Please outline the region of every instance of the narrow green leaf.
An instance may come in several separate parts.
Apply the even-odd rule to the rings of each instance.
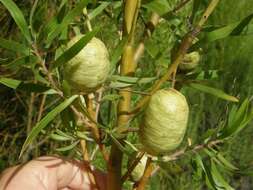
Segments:
[[[222,162],[223,165],[228,169],[233,171],[234,170],[238,170],[238,168],[231,163],[220,153],[219,154],[218,152],[217,157],[220,162]]]
[[[0,1],[7,9],[10,13],[16,23],[20,29],[22,33],[28,42],[31,42],[31,37],[28,26],[23,14],[19,8],[17,6],[12,0],[0,0]]]
[[[106,101],[116,101],[120,99],[121,98],[123,97],[117,94],[108,94],[104,96],[103,97],[101,101],[101,102]]]
[[[82,14],[83,8],[87,5],[89,1],[87,0],[82,0],[70,11],[69,12],[63,19],[61,23],[50,33],[46,42],[48,45],[49,47],[51,43],[63,30],[65,28],[75,19],[75,17],[81,14]]]
[[[214,181],[216,185],[216,188],[219,190],[234,190],[234,188],[233,188],[227,183],[218,170],[214,162],[215,161],[211,161],[211,173]]]
[[[84,46],[96,35],[99,30],[99,28],[98,28],[88,33],[77,42],[71,47],[67,50],[55,60],[56,61],[52,64],[50,69],[53,69],[68,62],[70,60],[83,49]]]
[[[74,139],[72,138],[71,138],[64,136],[56,134],[50,134],[50,138],[57,141],[69,141]]]
[[[113,75],[111,78],[111,80],[118,81],[118,82],[122,82],[130,84],[139,84],[148,83],[152,82],[158,78],[154,77],[141,78],[135,77],[123,76],[117,75]]]
[[[253,14],[250,14],[250,15],[241,20],[240,22],[237,26],[231,33],[231,35],[240,35],[248,24],[250,23],[253,18]]]
[[[90,13],[88,14],[88,18],[91,20],[101,13],[105,8],[111,4],[111,2],[102,2],[99,6]]]
[[[193,88],[203,92],[206,93],[210,94],[225,100],[233,102],[237,102],[239,101],[236,97],[229,95],[222,91],[222,90],[211,87],[204,85],[195,83],[192,83],[188,85]]]
[[[195,49],[200,47],[202,43],[203,44],[213,42],[217,40],[223,39],[227,37],[232,36],[242,35],[244,30],[249,24],[251,21],[253,17],[253,14],[251,14],[244,18],[240,21],[233,23],[217,28],[216,28],[212,31],[205,33],[205,34],[204,38],[200,39],[197,43],[193,45],[191,49]]]
[[[214,181],[211,175],[210,170],[204,163],[202,160],[201,156],[197,153],[195,158],[196,162],[202,169],[204,171],[207,183],[210,187],[216,190],[216,186]]]
[[[152,1],[146,4],[142,5],[143,7],[148,9],[149,11],[154,12],[155,12],[161,16],[165,14],[166,13],[168,13],[171,9],[171,7],[167,0],[155,0],[157,1]]]
[[[16,70],[20,68],[21,67],[31,67],[37,63],[38,58],[36,56],[30,55],[29,56],[25,56],[19,57],[11,62],[7,64],[6,64],[2,66],[9,69],[13,69]]]
[[[24,45],[14,41],[5,39],[0,37],[0,47],[10,50],[15,52],[20,53],[27,56],[30,54],[31,54],[30,49]]]
[[[26,82],[22,82],[17,88],[17,90],[20,90],[31,93],[31,92],[42,93],[47,91],[51,89],[49,86],[42,85],[37,83]]]
[[[113,74],[116,68],[117,64],[119,61],[123,52],[125,45],[127,41],[127,38],[123,38],[125,39],[121,40],[115,49],[112,54],[111,61],[111,66],[113,69],[112,68],[112,72]]]
[[[219,138],[224,139],[222,138],[226,138],[232,135],[234,135],[240,131],[245,127],[246,127],[249,122],[253,119],[253,113],[252,111],[248,113],[249,101],[248,99],[245,99],[243,103],[241,105],[238,110],[233,117],[226,127],[221,131],[221,134]]]
[[[55,117],[71,104],[78,96],[79,95],[75,95],[67,99],[59,105],[56,107],[46,115],[43,119],[38,122],[29,134],[24,143],[21,150],[19,158],[20,157],[21,157],[28,146],[37,136]]]
[[[20,85],[22,81],[9,78],[5,78],[1,77],[0,79],[0,83],[10,88],[15,89]]]
[[[109,133],[108,133],[111,138],[113,141],[122,152],[129,156],[131,156],[131,154],[119,141],[115,138],[113,134]]]
[[[77,141],[67,146],[59,148],[56,148],[56,151],[63,152],[71,150],[75,148],[79,142],[80,141]]]
[[[123,88],[128,87],[133,85],[134,84],[130,84],[121,82],[111,82],[109,86],[111,88]]]
[[[93,141],[93,139],[87,136],[87,132],[83,131],[77,131],[76,134],[78,138],[83,139],[87,141]]]

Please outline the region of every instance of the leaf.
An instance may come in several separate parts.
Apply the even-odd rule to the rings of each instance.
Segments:
[[[114,72],[116,68],[116,65],[119,61],[123,52],[125,45],[127,41],[127,38],[123,38],[123,40],[121,40],[115,49],[112,54],[111,61],[111,67],[113,68],[111,73],[115,73]]]
[[[0,47],[10,50],[15,52],[20,53],[27,56],[27,55],[31,54],[30,49],[24,45],[14,41],[5,39],[0,37]]]
[[[204,85],[195,83],[192,83],[188,85],[193,88],[203,92],[206,93],[210,94],[222,99],[233,102],[237,102],[239,101],[236,97],[229,95],[222,91],[222,90],[211,87]]]
[[[81,14],[82,14],[83,8],[88,4],[88,0],[81,0],[72,10],[68,12],[68,13],[63,19],[61,23],[50,32],[47,40],[46,43],[47,43],[49,47],[51,43],[64,29],[65,28],[75,19],[75,17]]]
[[[217,157],[220,162],[222,162],[223,165],[228,169],[233,171],[234,170],[238,170],[238,168],[231,163],[226,159],[225,158],[220,152],[219,154],[218,152]]]
[[[111,138],[113,141],[122,152],[129,156],[131,156],[131,153],[117,140],[114,136],[114,135],[109,132],[110,133],[108,133]]]
[[[111,4],[111,2],[102,2],[101,5],[100,5],[90,13],[88,14],[88,18],[91,20],[101,13],[105,8]]]
[[[51,89],[50,87],[36,83],[26,83],[22,82],[17,88],[17,90],[20,90],[25,91],[31,93],[31,92],[42,93],[47,91]]]
[[[23,14],[19,8],[17,6],[12,0],[0,0],[1,3],[7,8],[11,15],[14,20],[20,29],[22,33],[26,39],[29,43],[32,41],[28,26],[25,19]]]
[[[213,160],[211,162],[211,173],[217,189],[220,190],[233,190],[235,189],[231,187],[225,180],[219,172]]]
[[[57,134],[50,134],[50,138],[57,141],[69,141],[74,139],[72,138],[71,138]]]
[[[121,82],[111,82],[109,86],[111,88],[123,88],[128,87],[133,85],[134,84],[129,84]]]
[[[193,45],[191,49],[196,49],[200,47],[202,43],[203,44],[213,42],[217,40],[223,39],[230,36],[234,36],[241,35],[246,27],[249,24],[253,17],[253,14],[250,14],[250,15],[244,18],[240,21],[233,23],[217,28],[207,33],[204,34],[206,35],[195,44]]]
[[[3,77],[1,78],[0,79],[0,83],[10,88],[15,89],[20,85],[22,81],[9,78],[5,78]]]
[[[249,105],[249,101],[250,100],[246,99],[244,101],[236,112],[237,113],[234,113],[235,111],[232,112],[233,116],[234,117],[230,116],[231,114],[230,112],[229,117],[229,121],[227,126],[221,131],[221,135],[218,137],[222,139],[236,134],[246,127],[253,118],[253,110],[248,110]]]
[[[67,146],[59,148],[56,148],[56,151],[63,152],[71,150],[76,147],[79,142],[80,141],[77,141]]]
[[[88,33],[72,46],[57,58],[53,64],[52,64],[50,69],[53,69],[59,66],[64,64],[70,60],[83,49],[90,40],[96,35],[99,30],[99,28],[96,29]]]
[[[116,101],[122,98],[122,96],[117,94],[108,94],[104,96],[103,97],[101,101],[101,102],[106,101]]]
[[[83,139],[87,141],[89,141],[93,142],[94,140],[91,138],[87,136],[87,132],[83,131],[77,131],[76,134],[78,138]]]
[[[154,0],[156,1],[152,1],[149,3],[142,5],[143,7],[148,9],[149,11],[154,12],[155,12],[161,16],[165,14],[166,13],[168,13],[171,9],[170,5],[167,0]]]
[[[78,96],[79,95],[75,95],[67,99],[59,105],[56,107],[51,111],[41,120],[33,127],[31,131],[25,141],[22,147],[19,158],[20,158],[28,146],[37,136],[55,117],[71,104]]]
[[[7,64],[3,65],[3,67],[10,69],[16,70],[20,68],[19,67],[23,66],[24,67],[28,67],[30,66],[31,68],[33,64],[34,66],[37,62],[38,58],[35,56],[31,55],[29,56],[19,57],[11,62]]]
[[[113,75],[111,78],[111,80],[118,81],[118,82],[122,82],[130,84],[137,84],[135,83],[139,84],[148,83],[152,82],[158,78],[154,77],[141,78],[135,77],[123,76],[117,75]]]
[[[197,153],[195,158],[197,165],[199,165],[202,169],[204,171],[207,183],[211,188],[216,189],[216,186],[214,181],[212,177],[209,169],[204,163],[202,160],[201,156]]]

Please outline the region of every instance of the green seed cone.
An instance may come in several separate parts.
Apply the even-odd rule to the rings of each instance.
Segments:
[[[200,56],[199,52],[195,51],[190,53],[189,53],[185,55],[181,64],[179,64],[179,69],[184,70],[191,70],[198,66],[198,65],[200,61],[201,56]]]
[[[165,154],[175,149],[179,146],[183,139],[186,130],[188,118],[189,108],[186,100],[184,96],[179,92],[173,89],[167,90],[160,90],[153,94],[149,102],[144,114],[143,122],[141,125],[139,135],[140,140],[143,145],[145,150],[150,154],[154,155],[158,155]]]
[[[73,89],[83,92],[90,92],[95,90],[104,83],[109,73],[110,67],[109,54],[106,47],[102,41],[97,38],[93,38],[77,55],[64,65],[64,78],[66,79]],[[67,46],[69,48],[79,40],[84,35],[78,35],[69,42]]]

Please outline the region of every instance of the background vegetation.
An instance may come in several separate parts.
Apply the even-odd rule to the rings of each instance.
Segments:
[[[68,156],[75,156],[81,158],[80,151],[67,148],[70,143],[66,141],[59,141],[59,137],[51,135],[63,129],[60,117],[52,122],[36,139],[28,148],[24,155],[19,160],[19,155],[23,144],[28,134],[36,123],[51,110],[60,103],[60,99],[55,95],[45,94],[42,86],[28,84],[41,84],[43,73],[34,62],[34,57],[28,56],[22,56],[21,48],[14,45],[6,47],[4,39],[16,41],[25,45],[25,40],[16,24],[5,7],[0,2],[0,77],[9,78],[26,81],[26,85],[20,86],[15,90],[4,85],[0,85],[0,171],[9,166],[32,159],[37,156],[56,153]],[[200,66],[201,70],[199,77],[213,86],[223,90],[227,93],[239,98],[241,103],[247,97],[251,103],[253,91],[253,23],[249,21],[240,35],[228,35],[224,38],[216,41],[201,44],[201,50],[202,58]],[[136,77],[152,77],[164,72],[170,62],[171,51],[174,44],[178,42],[191,26],[189,17],[192,9],[192,2],[173,15],[173,18],[161,21],[156,28],[152,36],[146,43],[146,51],[140,62],[139,67],[136,72]],[[185,94],[190,105],[190,120],[186,137],[190,138],[193,144],[201,144],[207,133],[215,130],[228,117],[232,104],[209,94],[205,94],[186,85],[180,90]],[[234,172],[225,172],[221,169],[220,171],[226,180],[234,189],[251,190],[253,186],[253,128],[251,122],[247,127],[220,148],[223,157],[239,169]],[[161,165],[161,171],[152,177],[148,189],[171,189],[175,190],[202,189],[208,189],[205,180],[194,168],[194,162],[191,156],[185,156],[178,160]],[[45,49],[44,39],[51,26],[44,27],[54,15],[58,15],[59,23],[69,11],[75,7],[76,1],[38,0],[17,0],[16,3],[23,13],[37,39],[41,49]],[[122,24],[122,14],[120,2],[116,1],[108,1],[108,6],[91,20],[92,27],[103,26],[96,36],[104,41],[112,58],[119,43],[119,36],[118,32]],[[222,0],[204,27],[206,33],[216,28],[240,21],[253,13],[253,0]],[[64,43],[76,32],[87,32],[87,28],[82,24],[86,21],[78,17],[70,24],[72,29],[69,33],[67,27],[48,50],[48,60],[53,60],[55,48]],[[152,8],[142,7],[138,21],[136,39],[140,39],[143,32],[144,24],[148,21]],[[107,100],[102,104],[100,119],[102,123],[111,124],[108,120],[108,109],[113,110],[114,104],[109,104],[108,100],[113,97],[107,96]],[[106,169],[100,154],[93,162],[99,169]],[[92,13],[102,2],[93,2],[88,5],[88,12]],[[181,0],[175,0],[166,2],[167,9],[172,10]],[[209,1],[203,0],[196,15],[200,15]],[[143,85],[135,85],[133,90],[142,91],[148,87],[150,83]],[[129,139],[135,143],[136,136],[130,134]],[[133,104],[138,99],[140,95],[133,95]],[[112,88],[105,92],[108,94],[118,89]],[[204,161],[208,160],[207,155],[201,156]],[[153,1],[143,1],[144,5]],[[36,2],[38,3],[34,11],[33,7]],[[31,11],[35,12],[32,19]],[[186,139],[183,144],[188,144]],[[110,139],[107,143],[111,144]]]

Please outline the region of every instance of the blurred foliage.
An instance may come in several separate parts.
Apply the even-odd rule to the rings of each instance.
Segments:
[[[70,128],[66,129],[61,122],[60,117],[54,120],[47,129],[43,131],[29,147],[27,153],[19,160],[18,158],[23,144],[32,127],[41,119],[39,112],[41,102],[45,99],[44,116],[60,103],[60,99],[56,95],[36,93],[30,93],[35,87],[41,91],[41,87],[33,86],[33,89],[28,86],[16,90],[0,85],[0,171],[9,166],[20,162],[24,162],[37,156],[56,153],[71,157],[75,155],[81,159],[81,150],[68,147],[76,136],[69,136],[74,127],[69,123]],[[247,98],[251,101],[253,92],[253,39],[251,34],[232,36],[211,43],[201,44],[201,50],[202,58],[200,66],[201,72],[198,76],[201,80],[208,80],[208,84],[223,90],[227,93],[238,98],[242,101]],[[146,50],[136,72],[136,77],[160,77],[170,64],[174,45],[179,43],[185,33],[191,29],[190,14],[193,6],[190,2],[187,6],[174,15],[167,15],[161,21],[155,30],[152,36],[146,43]],[[224,122],[226,122],[232,106],[231,104],[208,94],[201,93],[187,85],[183,85],[181,91],[185,94],[190,105],[190,116],[189,125],[186,137],[194,144],[201,144],[205,138]],[[215,150],[211,150],[209,154],[201,152],[198,159],[191,155],[187,155],[176,161],[160,164],[161,170],[151,178],[149,189],[174,190],[194,190],[212,188],[205,181],[202,172],[198,171],[202,161],[206,167],[214,167],[215,156],[211,156]],[[78,17],[71,25],[72,30],[68,31],[67,27],[62,28],[67,32],[62,32],[48,49],[45,44],[45,35],[50,26],[44,27],[57,13],[56,23],[60,23],[68,12],[73,9],[76,1],[40,0],[34,13],[32,23],[34,35],[40,49],[48,51],[46,59],[49,63],[56,57],[55,52],[58,47],[65,44],[75,33],[86,33],[87,29],[84,25],[85,20]],[[234,189],[249,190],[253,188],[253,148],[252,144],[253,128],[251,123],[236,136],[222,146],[218,147],[224,158],[240,169],[233,172],[219,169],[219,171],[226,180]],[[31,56],[25,56],[18,52],[12,52],[0,46],[0,76],[33,83],[43,84],[43,73],[36,64],[37,60]],[[101,26],[96,36],[104,41],[112,57],[119,43],[119,30],[122,26],[122,14],[120,2],[113,1],[113,6],[109,5],[98,15],[91,19],[92,27]],[[253,13],[253,0],[222,0],[217,9],[211,17],[206,26],[205,31],[208,31],[208,27],[220,27],[239,21]],[[15,23],[6,9],[0,3],[0,38],[10,39],[27,45]],[[115,115],[117,95],[115,89],[109,89],[106,93],[105,100],[102,101],[99,122],[111,129],[115,122],[116,114]],[[153,7],[149,5],[154,1],[143,1],[144,5],[141,10],[141,15],[138,21],[136,39],[141,38],[145,24],[148,20]],[[23,13],[28,21],[30,13],[35,1],[17,0],[16,3]],[[92,164],[103,170],[105,166],[102,156],[98,153]],[[134,85],[134,90],[143,91],[150,87],[152,80],[147,83]],[[169,1],[163,0],[161,4],[171,10],[179,0]],[[198,18],[209,1],[205,0],[201,4],[196,16]],[[130,134],[127,139],[135,145],[139,142],[135,134]],[[87,6],[90,13],[97,7],[96,3],[91,3]],[[133,97],[134,104],[141,95],[136,93]],[[132,127],[138,127],[138,118],[132,122]],[[111,144],[112,138],[107,138],[105,144]],[[62,111],[61,116],[66,115],[69,110]],[[54,151],[63,147],[68,151]],[[246,28],[252,30],[252,22]],[[65,135],[64,142],[58,139]],[[187,144],[186,139],[181,147]],[[125,187],[131,186],[129,181]],[[124,163],[126,168],[127,156]],[[95,149],[93,144],[90,149]],[[33,108],[28,107],[33,104]],[[108,102],[113,99],[112,103]]]

